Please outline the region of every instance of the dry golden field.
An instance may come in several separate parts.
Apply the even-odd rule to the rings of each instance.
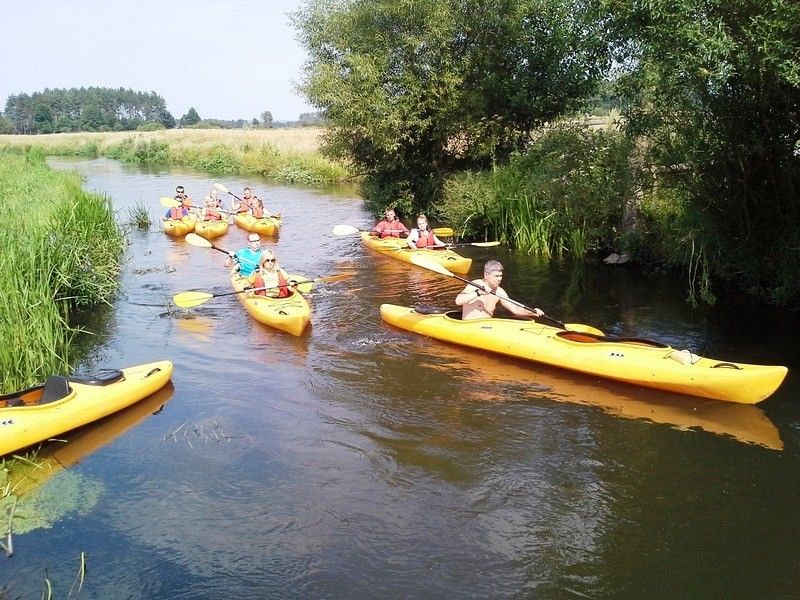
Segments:
[[[119,132],[89,132],[31,135],[0,135],[0,146],[24,146],[35,145],[47,150],[65,146],[76,147],[95,143],[101,155],[105,149],[129,138],[139,141],[167,141],[172,149],[179,150],[190,146],[200,149],[222,144],[234,147],[248,145],[253,147],[270,144],[282,153],[310,153],[318,150],[324,129],[316,127],[253,129],[177,129],[148,132],[127,131]]]

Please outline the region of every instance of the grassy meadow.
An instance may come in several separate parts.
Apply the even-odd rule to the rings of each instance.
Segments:
[[[143,132],[88,132],[38,135],[0,135],[0,148],[40,149],[47,155],[82,156],[92,157],[103,156],[124,161],[171,165],[192,168],[214,174],[260,175],[276,181],[314,185],[335,183],[350,178],[350,172],[347,166],[324,157],[320,151],[324,128],[253,129],[178,129]]]
[[[75,332],[69,325],[70,309],[107,300],[116,290],[119,260],[123,245],[123,236],[115,222],[109,200],[105,197],[84,192],[80,176],[74,173],[55,172],[47,167],[42,152],[12,153],[0,151],[0,220],[3,224],[3,246],[0,250],[0,334],[0,393],[6,393],[41,382],[50,374],[68,372],[70,342]]]

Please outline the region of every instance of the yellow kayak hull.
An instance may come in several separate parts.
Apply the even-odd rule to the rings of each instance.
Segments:
[[[62,398],[43,404],[26,404],[19,406],[5,406],[0,409],[0,456],[16,451],[60,435],[113,414],[151,395],[166,385],[170,379],[173,369],[172,363],[168,361],[159,361],[122,369],[123,379],[104,385],[92,385],[69,381],[69,392]],[[35,390],[25,395],[33,402],[41,394],[41,390]]]
[[[198,221],[194,226],[194,232],[206,239],[213,239],[224,235],[229,230],[229,224],[225,218],[221,220],[213,221]]]
[[[257,218],[249,214],[239,214],[234,216],[234,220],[236,225],[247,231],[259,233],[259,234],[269,236],[277,234],[281,225],[281,219],[272,217]]]
[[[166,234],[176,237],[182,237],[194,231],[196,222],[196,217],[192,215],[188,215],[180,219],[167,219],[162,221],[162,228]]]
[[[627,383],[700,397],[746,404],[758,403],[773,394],[781,384],[788,371],[785,366],[767,366],[736,363],[695,356],[663,344],[635,340],[623,341],[608,341],[577,332],[570,332],[529,321],[495,318],[461,321],[458,312],[445,314],[419,314],[413,308],[384,304],[380,308],[382,319],[393,326],[441,340]]]
[[[387,256],[406,262],[411,263],[411,257],[415,255],[422,256],[443,266],[451,272],[464,275],[468,274],[473,259],[464,257],[449,249],[436,250],[422,249],[411,249],[404,238],[379,238],[371,235],[367,232],[362,232],[361,239],[366,246]]]
[[[236,294],[247,312],[257,321],[271,327],[291,334],[295,336],[300,336],[309,324],[311,316],[311,308],[306,298],[299,292],[295,291],[289,298],[275,298],[246,293]],[[249,278],[232,275],[231,284],[236,291],[241,291],[252,284]]]

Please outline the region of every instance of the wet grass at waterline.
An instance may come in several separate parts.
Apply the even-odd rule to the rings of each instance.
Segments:
[[[34,136],[0,135],[0,147],[24,148],[38,147],[48,155],[81,156],[92,157],[103,156],[131,163],[145,163],[186,167],[218,175],[260,175],[277,181],[313,185],[326,185],[347,180],[353,175],[346,166],[323,156],[319,148],[324,130],[319,128],[296,128],[261,130],[198,130],[188,129],[147,132],[118,132],[57,134]]]
[[[107,198],[84,192],[78,174],[54,172],[45,165],[42,154],[35,152],[19,155],[0,152],[0,196],[5,200],[0,206],[0,220],[5,224],[4,241],[0,254],[0,340],[0,393],[6,393],[41,382],[50,374],[68,372],[70,342],[75,332],[69,325],[70,309],[105,301],[116,291],[120,254],[124,242]]]

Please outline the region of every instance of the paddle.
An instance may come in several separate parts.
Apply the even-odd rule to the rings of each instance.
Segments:
[[[365,229],[361,229],[345,224],[339,224],[334,226],[332,233],[338,236],[350,235],[363,232],[372,233],[372,230]],[[435,228],[432,230],[434,234],[438,236],[449,237],[454,235],[454,232],[452,228],[442,227],[444,228]],[[387,232],[391,232],[406,233],[403,230],[383,230]]]
[[[494,247],[500,245],[500,241],[492,241],[488,242],[482,242],[464,243],[450,244],[430,246],[422,249],[430,249],[434,250],[441,249],[446,249],[454,247],[474,246],[477,247]],[[399,247],[391,250],[393,251],[406,250],[414,250],[407,246],[405,247]]]
[[[161,205],[168,208],[175,208],[181,206],[181,202],[178,201],[173,198],[166,197],[162,197],[160,200]],[[220,212],[228,214],[237,214],[220,208],[216,209]],[[195,205],[191,205],[190,204],[191,208],[202,209],[202,207]]]
[[[185,236],[185,241],[192,245],[196,247],[210,248],[218,251],[230,256],[231,252],[216,246],[208,240],[194,233],[190,233]]]
[[[438,263],[420,255],[415,254],[411,258],[411,262],[416,265],[440,274],[457,279],[465,283],[492,295],[502,298],[521,308],[531,311],[534,309],[510,298],[504,298],[492,291],[488,291],[482,286],[472,281],[454,274]],[[547,321],[562,329],[594,334],[602,336],[605,334],[600,330],[588,325],[572,323],[566,324],[546,315],[543,315],[534,319]]]

